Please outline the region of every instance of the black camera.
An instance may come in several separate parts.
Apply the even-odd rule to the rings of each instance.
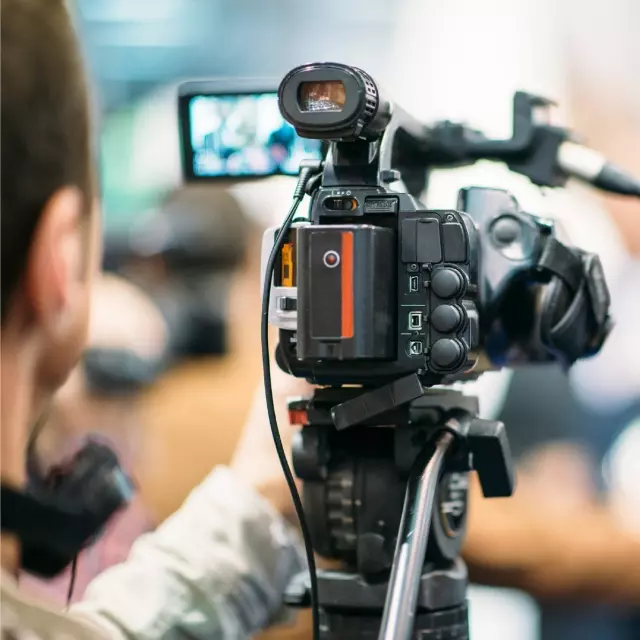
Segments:
[[[281,329],[278,363],[291,373],[321,384],[380,384],[416,372],[422,385],[428,386],[476,375],[487,368],[524,360],[560,359],[567,364],[598,349],[608,332],[608,294],[598,257],[566,246],[556,240],[553,223],[522,211],[514,197],[505,191],[475,187],[461,189],[456,210],[428,210],[409,191],[396,167],[411,164],[428,171],[430,148],[429,131],[383,99],[369,76],[360,70],[335,64],[302,66],[286,76],[279,89],[281,112],[301,135],[332,140],[331,150],[313,187],[309,220],[293,224],[277,257],[270,304],[270,321]],[[278,229],[271,229],[264,234],[263,265],[270,254]],[[487,356],[479,367],[481,352]]]

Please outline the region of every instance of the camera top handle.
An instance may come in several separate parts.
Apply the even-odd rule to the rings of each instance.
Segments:
[[[402,109],[394,106],[392,117],[380,141],[364,140],[332,143],[332,156],[328,159],[323,181],[326,186],[360,183],[365,179],[367,184],[391,184],[401,177],[408,192],[417,198],[427,186],[426,168],[466,166],[482,159],[504,162],[511,170],[527,177],[538,187],[563,187],[570,177],[576,177],[602,190],[621,195],[640,197],[640,181],[607,161],[602,155],[572,141],[572,133],[569,129],[535,121],[538,109],[551,105],[550,100],[523,92],[517,92],[514,97],[513,114],[513,136],[508,139],[489,139],[480,132],[463,124],[445,121],[429,126],[424,126]]]

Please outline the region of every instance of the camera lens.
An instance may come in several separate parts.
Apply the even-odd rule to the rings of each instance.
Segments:
[[[301,82],[299,89],[298,103],[301,111],[306,113],[311,112],[326,111],[340,112],[344,106],[346,101],[346,91],[343,82],[337,80],[333,81],[311,82]]]

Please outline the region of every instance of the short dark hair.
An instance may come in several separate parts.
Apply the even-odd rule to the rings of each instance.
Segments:
[[[45,204],[57,190],[67,185],[79,187],[85,199],[85,209],[90,211],[94,190],[94,176],[90,109],[87,85],[82,59],[71,18],[64,0],[2,0],[1,9],[1,301],[1,316],[5,319],[8,306],[23,277],[32,240]]]

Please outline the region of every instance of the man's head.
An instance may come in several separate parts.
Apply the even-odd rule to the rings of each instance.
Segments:
[[[98,229],[89,102],[81,57],[68,10],[63,0],[3,0],[1,10],[2,81],[1,114],[2,141],[1,246],[2,380],[2,474],[7,476],[7,459],[16,464],[22,456],[27,425],[51,394],[62,384],[80,356],[87,334],[91,276],[97,264]]]

